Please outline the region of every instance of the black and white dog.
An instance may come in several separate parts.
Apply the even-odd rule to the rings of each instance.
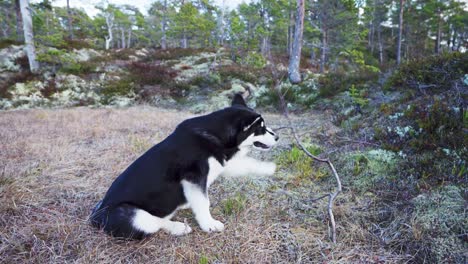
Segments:
[[[164,140],[150,149],[129,166],[112,184],[102,201],[97,204],[90,217],[91,224],[102,229],[114,236],[140,239],[161,229],[175,235],[182,235],[190,233],[191,229],[187,224],[170,220],[178,209],[191,208],[202,230],[208,232],[224,230],[224,224],[214,219],[210,213],[210,202],[208,196],[208,188],[218,176],[259,175],[272,175],[277,167],[271,162],[262,162],[246,156],[250,147],[267,150],[276,144],[278,136],[266,126],[262,116],[246,106],[245,100],[237,93],[232,102],[232,106],[206,115],[188,119],[179,124],[173,133]]]

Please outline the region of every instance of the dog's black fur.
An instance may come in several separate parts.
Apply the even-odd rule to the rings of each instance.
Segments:
[[[178,125],[174,132],[161,142],[150,149],[129,166],[111,185],[104,198],[95,208],[90,218],[91,223],[98,228],[102,228],[113,236],[120,237],[142,239],[146,234],[132,227],[131,220],[136,209],[142,209],[157,217],[164,217],[175,211],[177,207],[187,203],[180,181],[185,180],[199,185],[205,191],[207,187],[208,157],[214,157],[222,164],[230,159],[239,150],[238,145],[253,133],[265,133],[259,125],[254,125],[246,131],[242,130],[261,116],[247,107],[241,95],[235,95],[231,106],[207,115],[192,118],[184,121]]]

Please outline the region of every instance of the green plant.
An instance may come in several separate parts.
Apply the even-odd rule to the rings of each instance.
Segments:
[[[267,62],[266,60],[261,53],[255,52],[250,52],[241,60],[241,64],[246,65],[250,67],[256,68],[260,69],[265,67]]]
[[[112,97],[117,96],[126,96],[134,92],[134,84],[131,79],[127,78],[122,78],[122,79],[111,81],[105,84],[103,88],[101,89],[102,99],[101,99],[103,104],[108,104],[112,98]]]
[[[368,105],[369,101],[369,99],[365,98],[364,95],[363,91],[358,90],[354,84],[350,86],[349,92],[350,96],[352,99],[354,104],[358,105],[361,107]]]
[[[222,202],[222,210],[223,214],[230,216],[231,215],[236,215],[243,211],[247,202],[247,199],[245,195],[238,193],[233,197],[229,198]]]
[[[326,176],[326,174],[323,170],[313,167],[313,160],[305,154],[303,150],[297,146],[293,146],[290,150],[284,151],[279,154],[276,159],[278,165],[282,168],[292,169],[295,172],[291,178],[292,182],[296,185],[301,183],[299,182],[310,180],[312,177],[316,179],[320,179]],[[318,145],[309,144],[305,147],[310,153],[314,155],[318,155],[322,153],[322,149]]]

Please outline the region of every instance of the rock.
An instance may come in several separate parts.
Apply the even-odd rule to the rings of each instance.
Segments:
[[[74,49],[73,52],[72,57],[78,61],[80,61],[82,62],[90,60],[92,58],[97,57],[102,55],[98,52],[92,49],[82,49],[78,50]]]
[[[141,57],[146,57],[148,54],[148,50],[144,48],[141,49],[136,51],[135,50],[135,55]]]

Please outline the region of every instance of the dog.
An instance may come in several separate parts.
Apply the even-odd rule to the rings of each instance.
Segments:
[[[163,230],[173,235],[184,235],[193,231],[188,224],[170,220],[178,210],[190,208],[203,232],[220,232],[224,230],[224,224],[214,219],[210,212],[210,203],[208,195],[208,188],[219,176],[232,177],[247,175],[269,176],[275,173],[276,165],[272,162],[259,161],[247,156],[250,148],[269,150],[276,144],[279,138],[266,124],[262,116],[247,106],[244,99],[240,94],[235,94],[231,106],[209,114],[185,120],[165,139],[151,148],[130,165],[126,170],[115,179],[104,197],[95,207],[89,219],[92,225],[103,230],[113,236],[132,239],[141,239],[158,231]]]

